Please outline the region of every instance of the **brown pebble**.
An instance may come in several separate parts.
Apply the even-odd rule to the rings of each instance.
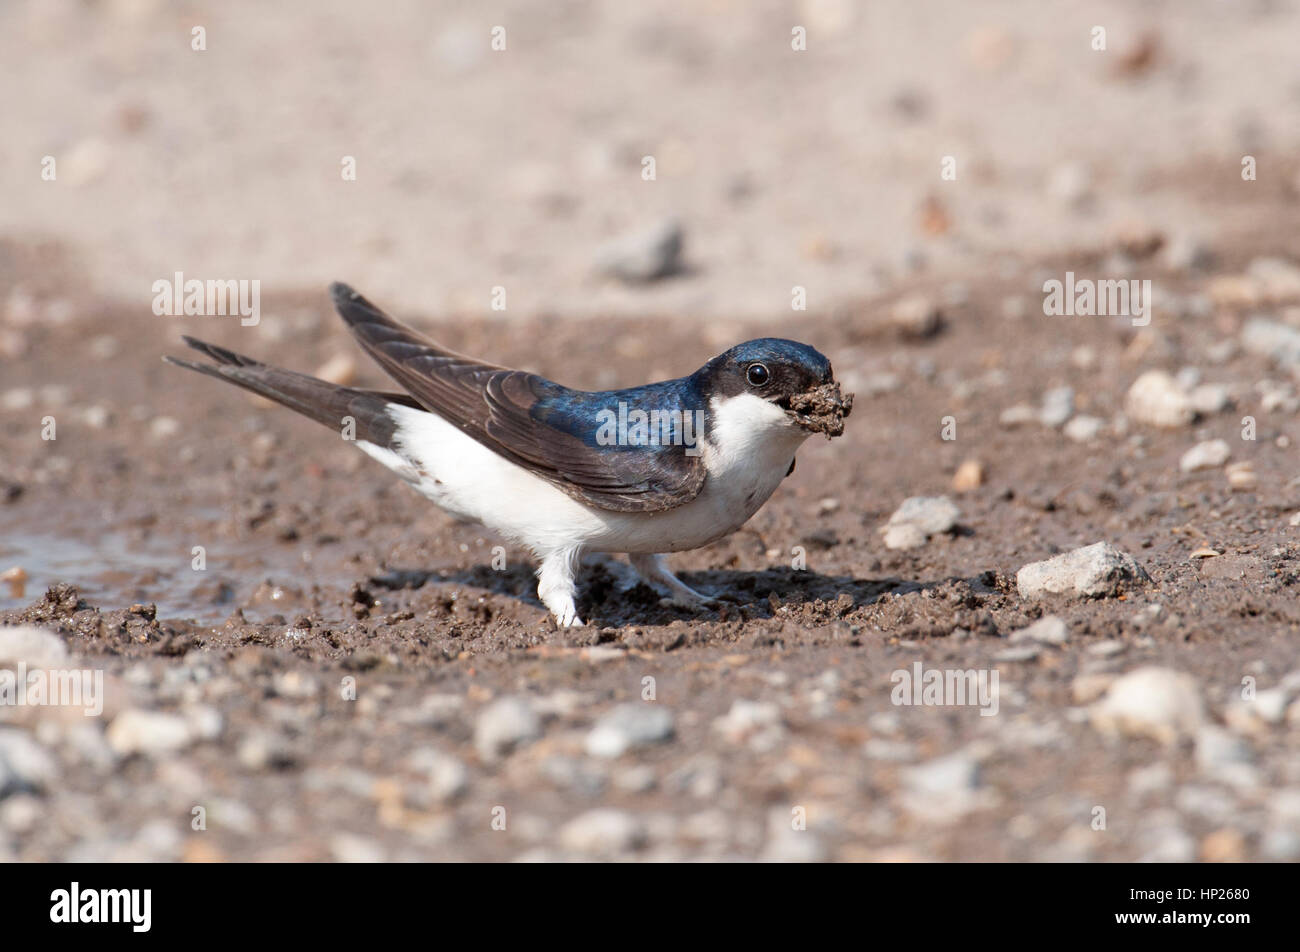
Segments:
[[[1143,75],[1160,59],[1160,40],[1158,35],[1152,32],[1145,32],[1138,37],[1136,42],[1117,54],[1114,64],[1114,75],[1121,78],[1129,79]]]
[[[1242,491],[1254,489],[1258,483],[1258,475],[1253,471],[1253,466],[1248,460],[1231,464],[1226,467],[1226,473],[1229,485],[1233,490]]]
[[[25,593],[25,585],[28,579],[28,573],[20,566],[14,566],[0,574],[0,581],[8,584],[10,597],[16,599],[23,598]]]
[[[939,333],[943,326],[943,314],[938,304],[932,299],[922,294],[913,294],[902,297],[891,306],[889,318],[891,325],[900,336],[906,339],[925,339]]]
[[[973,491],[983,485],[985,478],[985,473],[983,465],[978,459],[971,458],[964,461],[960,464],[954,475],[952,482],[952,487],[955,492],[962,493]]]
[[[951,227],[951,218],[944,205],[936,196],[930,195],[923,202],[920,211],[920,221],[919,226],[922,233],[927,236],[933,237],[945,234]]]
[[[1224,828],[1208,834],[1201,842],[1200,851],[1202,859],[1207,862],[1241,862],[1245,856],[1245,841],[1243,835],[1235,829]]]

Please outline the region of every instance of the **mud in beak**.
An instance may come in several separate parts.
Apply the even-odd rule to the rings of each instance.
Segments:
[[[854,394],[843,395],[837,382],[833,381],[800,394],[796,394],[780,403],[790,418],[799,426],[811,432],[825,434],[828,440],[843,434],[845,420],[851,413]]]

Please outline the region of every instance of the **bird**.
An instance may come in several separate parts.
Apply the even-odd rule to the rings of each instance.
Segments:
[[[362,348],[403,390],[368,390],[335,384],[262,362],[185,335],[183,341],[211,362],[164,356],[169,363],[230,382],[351,436],[358,447],[451,515],[475,521],[529,550],[537,561],[538,597],[560,628],[584,625],[577,609],[576,571],[586,553],[626,554],[635,572],[670,604],[697,611],[718,605],[716,598],[687,586],[669,569],[666,554],[706,546],[741,528],[794,469],[796,451],[814,433],[838,437],[852,408],[852,394],[842,395],[828,359],[810,345],[779,338],[759,338],[736,345],[684,377],[625,389],[595,392],[572,389],[532,373],[499,366],[449,351],[388,315],[343,282],[329,286],[334,306]]]

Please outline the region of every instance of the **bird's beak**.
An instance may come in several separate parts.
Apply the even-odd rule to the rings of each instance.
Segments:
[[[798,426],[815,433],[823,433],[830,439],[843,434],[845,420],[851,413],[854,394],[842,394],[838,382],[832,381],[802,393],[794,395],[782,403],[788,415]]]

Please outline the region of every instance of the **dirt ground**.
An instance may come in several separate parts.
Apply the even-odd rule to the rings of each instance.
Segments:
[[[667,607],[605,559],[582,572],[583,630],[557,630],[535,598],[531,564],[516,550],[494,571],[493,539],[440,513],[325,428],[158,361],[159,319],[99,303],[66,272],[53,283],[78,319],[26,329],[34,359],[7,368],[6,394],[34,391],[38,407],[4,413],[5,561],[26,568],[28,592],[7,599],[4,623],[33,622],[60,633],[82,663],[107,671],[108,720],[128,709],[160,710],[214,725],[168,755],[134,753],[98,732],[52,733],[57,775],[26,794],[38,814],[77,822],[22,825],[8,833],[16,858],[512,858],[599,854],[653,858],[1125,859],[1227,853],[1245,859],[1284,846],[1299,781],[1295,720],[1242,735],[1250,781],[1225,782],[1194,736],[1171,744],[1106,736],[1084,715],[1088,678],[1153,665],[1189,672],[1217,721],[1251,675],[1266,689],[1296,667],[1297,604],[1295,412],[1261,410],[1253,382],[1277,376],[1266,360],[1237,349],[1238,307],[1168,315],[1139,333],[1128,323],[1017,312],[1050,264],[1007,265],[1004,275],[936,288],[944,324],[921,341],[901,338],[886,302],[761,328],[816,342],[859,398],[844,439],[806,443],[795,472],[744,530],[709,548],[674,557],[689,584],[726,596],[729,605],[697,616]],[[533,321],[502,330],[478,319],[428,323],[452,347],[590,386],[684,373],[727,340],[759,332],[663,317],[619,322]],[[1197,367],[1233,392],[1232,407],[1180,428],[1138,427],[1080,444],[1039,423],[1005,427],[1001,410],[1069,384],[1083,411],[1115,423],[1130,383],[1151,367]],[[322,292],[272,296],[256,342],[228,318],[198,319],[204,337],[310,369],[353,348]],[[1018,567],[1101,539],[1133,554],[1152,579],[1113,598],[1024,600],[1015,591]],[[896,707],[890,675],[919,661],[927,668],[998,670],[1001,709]],[[587,754],[588,734],[615,706],[644,702],[645,678],[672,719],[672,737],[611,759]],[[887,550],[878,531],[905,496],[951,494],[961,509],[958,528],[912,550]],[[494,700],[527,698],[539,736],[503,758],[479,734]],[[1226,438],[1235,460],[1251,462],[1257,485],[1234,491],[1221,468],[1184,474],[1177,460],[1194,442]],[[918,814],[915,767],[946,757],[968,758],[972,773]],[[1068,641],[1007,662],[1008,636],[1048,612],[1066,621]],[[39,262],[54,275],[61,267],[52,248],[4,248],[4,282]],[[1158,274],[1169,300],[1204,300],[1213,275]],[[962,460],[983,462],[985,483],[959,495],[949,485]],[[212,806],[207,831],[188,829],[193,806]],[[1232,248],[1221,273],[1234,273],[1253,256]],[[57,419],[57,440],[38,438],[45,411]],[[792,809],[803,807],[808,829],[786,833]],[[1239,439],[1244,415],[1257,416],[1257,440]],[[1096,805],[1109,814],[1105,832],[1091,829]],[[507,830],[492,829],[493,808],[506,808]]]
[[[535,595],[534,564],[484,531],[426,503],[333,431],[162,361],[186,333],[306,373],[327,369],[388,387],[331,312],[313,198],[276,214],[299,229],[275,248],[256,328],[234,318],[152,314],[141,287],[172,272],[255,277],[235,256],[208,267],[195,226],[49,219],[27,189],[0,237],[0,569],[21,568],[21,581],[0,584],[0,669],[66,651],[62,666],[103,671],[104,711],[0,706],[0,860],[1300,860],[1300,167],[1268,119],[1260,177],[1243,184],[1237,144],[1213,138],[1200,150],[1158,141],[1103,165],[1089,198],[1065,194],[1067,208],[1018,191],[1014,174],[990,182],[991,202],[1046,224],[987,242],[976,198],[924,204],[938,180],[931,140],[952,120],[949,106],[916,119],[933,184],[896,199],[906,239],[859,247],[857,199],[818,199],[808,229],[785,228],[780,167],[754,167],[758,201],[733,226],[738,237],[690,254],[691,268],[646,287],[585,283],[594,225],[578,240],[562,198],[533,200],[560,216],[564,265],[556,273],[545,243],[512,262],[500,221],[452,248],[461,225],[438,226],[437,197],[417,190],[422,214],[330,279],[344,280],[451,348],[591,390],[677,377],[746,338],[786,335],[826,353],[855,403],[844,437],[809,440],[796,469],[742,531],[707,548],[671,557],[687,583],[722,598],[699,614],[665,606],[617,558],[593,557],[580,573],[579,614],[589,623],[558,631]],[[419,258],[411,230],[431,232],[455,261],[491,244],[505,258],[442,272],[486,288],[513,268],[549,282],[506,313],[487,309],[487,293],[383,293],[399,282],[374,256]],[[1130,555],[1148,576],[1100,597],[1026,595],[1017,588],[1022,566],[1106,541]],[[1044,281],[1079,276],[1151,280],[1153,319],[1044,315]],[[895,704],[896,671],[997,672],[996,714],[968,704]],[[1207,62],[1183,23],[1161,34],[1163,54],[1149,67],[1128,47],[1134,82],[1154,87],[1125,110],[1174,95],[1181,63]],[[881,530],[908,497],[949,496],[956,524],[905,549],[886,546]],[[1171,426],[1148,423],[1127,395],[1152,369],[1173,375],[1179,393],[1212,392]],[[756,290],[779,261],[798,257],[822,282],[807,311],[791,311],[785,275]],[[1114,718],[1126,676],[1145,667],[1183,673]],[[696,205],[680,191],[665,207],[698,208],[687,236],[725,232],[726,203]],[[216,188],[209,201],[238,202],[270,186],[265,168]],[[843,162],[801,178],[800,195],[853,177]],[[1229,457],[1185,469],[1179,462],[1199,443],[1222,440]],[[999,58],[998,28],[972,40],[976,71]],[[1044,617],[1060,618],[1065,636],[1042,641],[1015,636]],[[891,60],[873,101],[889,103],[905,71]],[[129,35],[132,3],[91,6]],[[405,201],[389,194],[366,228],[379,234]],[[577,220],[591,225],[602,185],[585,182]],[[1274,24],[1258,12],[1243,33],[1264,49]],[[726,18],[711,20],[687,46],[721,43]],[[1121,100],[1131,88],[1108,72],[1088,80]],[[854,61],[841,36],[828,88]],[[57,641],[19,642],[12,633],[33,624]],[[555,121],[571,132],[584,114],[566,102]],[[1040,69],[1043,57],[1022,27],[1020,50]],[[904,159],[871,170],[886,185]]]

